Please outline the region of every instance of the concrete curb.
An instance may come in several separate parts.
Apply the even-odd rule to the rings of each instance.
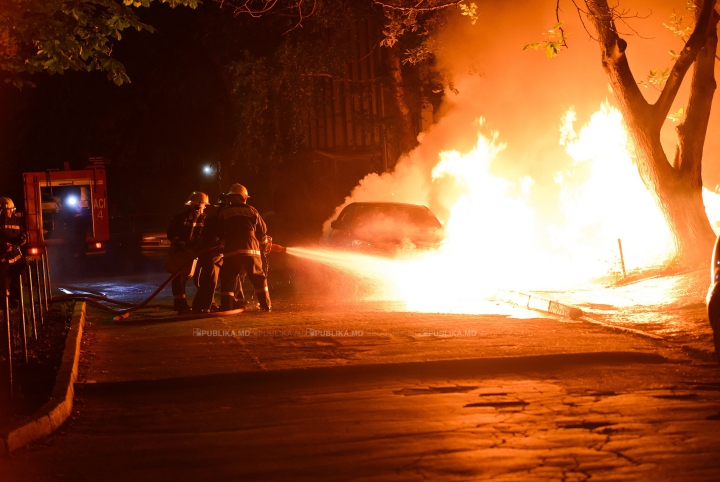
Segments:
[[[533,310],[554,314],[576,320],[599,325],[614,331],[636,335],[656,340],[665,340],[664,337],[631,328],[603,322],[593,319],[590,315],[583,312],[580,308],[562,303],[530,293],[508,290],[504,290],[497,293],[496,298],[502,301]]]
[[[567,305],[554,300],[542,297],[531,293],[509,290],[501,290],[496,293],[496,299],[521,307],[553,314],[574,320],[578,320],[585,315],[581,309],[571,305]]]
[[[587,316],[583,316],[582,319],[583,321],[599,325],[609,329],[613,331],[635,335],[660,341],[666,341],[666,338],[639,330],[609,323],[605,323],[591,318]]]
[[[86,314],[86,302],[75,306],[61,364],[57,374],[53,391],[49,401],[35,413],[17,422],[0,432],[0,458],[15,450],[52,433],[69,417],[73,406],[74,390],[74,383],[77,377],[81,342]]]

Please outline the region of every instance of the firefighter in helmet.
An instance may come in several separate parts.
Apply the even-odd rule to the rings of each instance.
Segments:
[[[235,308],[235,294],[234,290],[238,274],[244,270],[253,286],[260,308],[265,311],[270,311],[271,306],[266,273],[263,268],[262,257],[263,251],[268,245],[267,226],[261,216],[255,208],[246,203],[249,196],[247,189],[243,185],[236,183],[231,186],[230,191],[226,194],[228,206],[221,211],[218,216],[219,237],[224,242],[223,255],[223,265],[220,272],[221,290],[221,310],[230,310]]]
[[[186,209],[173,216],[167,231],[167,236],[172,246],[184,250],[190,250],[194,251],[198,249],[206,216],[204,212],[209,200],[207,194],[200,192],[192,192],[185,203]],[[175,277],[172,282],[172,288],[174,309],[182,315],[191,311],[186,299],[185,287],[188,277],[181,274]]]
[[[219,308],[214,302],[214,297],[219,277],[220,270],[223,263],[223,258],[219,233],[218,214],[227,204],[224,192],[214,206],[215,210],[207,216],[200,240],[200,246],[203,252],[198,259],[199,270],[198,283],[198,289],[192,304],[192,312],[197,313],[208,313]]]
[[[15,206],[12,200],[7,197],[0,197],[0,282],[5,296],[10,296],[11,286],[15,286],[14,279],[21,275],[24,259],[21,252],[21,246],[25,244],[27,240],[23,220],[20,214],[15,212]]]
[[[215,304],[214,296],[223,263],[223,257],[222,250],[224,243],[220,238],[219,229],[219,214],[229,206],[226,193],[221,193],[217,202],[213,205],[216,209],[207,216],[201,236],[201,248],[205,251],[198,259],[199,264],[198,289],[192,304],[192,311],[196,313],[208,313],[218,311],[220,307]],[[246,304],[242,284],[245,275],[244,268],[236,278],[234,289],[235,307],[241,307]]]

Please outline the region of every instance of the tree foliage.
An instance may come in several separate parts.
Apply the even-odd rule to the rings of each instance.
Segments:
[[[430,102],[429,97],[442,94],[442,84],[449,84],[434,71],[421,79],[415,71],[420,64],[430,65],[437,46],[433,41],[433,34],[444,24],[448,8],[456,7],[473,22],[477,17],[477,6],[466,0],[425,0],[421,1],[393,0],[316,0],[309,2],[294,0],[274,2],[221,2],[223,9],[229,9],[239,18],[244,17],[263,22],[267,43],[250,49],[247,44],[230,57],[228,65],[232,80],[238,150],[251,158],[280,159],[284,154],[296,151],[304,142],[304,123],[316,100],[323,79],[348,80],[347,65],[352,56],[352,44],[358,41],[358,28],[365,28],[371,35],[372,50],[385,49],[385,59],[400,58],[396,67],[389,60],[377,74],[393,92],[392,99],[397,105],[396,114],[388,114],[380,128],[400,144],[409,144],[400,139],[415,137],[410,128],[412,120],[405,117],[407,98],[412,98],[411,92],[424,92],[422,102]],[[350,81],[350,89],[360,92],[365,86]],[[239,29],[236,25],[227,35],[231,35]]]
[[[351,45],[352,28],[366,13],[367,3],[357,3],[350,0],[317,0],[313,6],[313,14],[300,19],[290,3],[275,6],[275,10],[264,13],[261,17],[239,14],[248,13],[231,4],[235,19],[218,17],[218,27],[203,37],[218,57],[218,66],[227,75],[229,96],[232,102],[232,116],[235,134],[236,156],[255,166],[262,162],[280,162],[285,154],[294,153],[304,142],[304,124],[311,109],[319,78],[345,78],[345,68]],[[262,34],[264,42],[252,42],[253,32]],[[294,28],[300,20],[303,28]]]
[[[136,12],[136,7],[148,7],[154,1],[168,4],[172,7],[183,5],[195,8],[200,0],[0,0],[0,70],[4,71],[5,80],[19,87],[28,83],[26,74],[41,72],[61,74],[67,70],[106,71],[109,79],[118,85],[130,81],[123,64],[113,57],[113,42],[121,40],[123,30],[128,29],[154,31],[153,27],[141,21]]]
[[[558,22],[554,27],[543,34],[544,40],[539,42],[535,42],[524,45],[523,50],[533,49],[534,50],[543,50],[546,54],[547,58],[551,59],[560,53],[561,49],[566,46],[567,36],[562,29],[563,22]]]
[[[232,158],[243,157],[252,164],[279,159],[296,151],[304,142],[304,123],[326,79],[347,80],[347,63],[358,37],[357,29],[361,25],[371,34],[372,51],[386,50],[385,58],[400,59],[380,68],[379,78],[393,89],[392,101],[398,104],[398,114],[390,113],[382,120],[391,138],[416,138],[411,131],[406,98],[414,105],[418,100],[409,92],[421,92],[421,102],[436,102],[450,82],[428,68],[438,47],[433,40],[433,33],[443,25],[449,8],[457,8],[474,23],[478,14],[476,5],[468,0],[216,0],[206,2],[197,13],[197,21],[188,32],[205,50],[218,77],[222,78],[227,105],[224,110],[235,146]],[[130,82],[131,74],[114,52],[126,29],[151,32],[157,18],[143,13],[142,8],[161,3],[174,7],[182,5],[196,8],[201,0],[0,0],[0,76],[19,87],[32,83],[30,74],[100,70],[117,85]],[[421,79],[417,72],[420,65],[431,73]],[[350,89],[358,92],[364,86],[350,82]],[[410,135],[399,135],[402,126]]]
[[[432,58],[438,47],[434,35],[445,24],[447,10],[453,7],[458,8],[463,16],[467,16],[473,25],[477,22],[478,16],[477,5],[469,0],[428,0],[410,2],[406,0],[383,1],[379,0],[373,0],[374,4],[382,7],[384,16],[383,37],[381,41],[381,46],[392,47],[399,42],[403,43],[403,63],[418,64]]]

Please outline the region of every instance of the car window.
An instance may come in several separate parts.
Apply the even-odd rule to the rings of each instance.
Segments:
[[[345,207],[341,212],[337,219],[340,223],[349,221],[352,216],[352,214],[355,209],[356,205],[354,203]]]
[[[420,226],[429,227],[434,227],[438,228],[442,226],[439,221],[432,212],[428,209],[424,207],[415,207],[407,210],[409,217],[412,223]]]
[[[359,226],[386,221],[402,224],[408,224],[423,227],[441,227],[440,223],[430,210],[422,206],[382,205],[359,205],[352,225]]]
[[[442,226],[430,210],[422,206],[383,204],[359,204],[356,209],[352,224],[352,232],[357,238],[375,242],[397,242],[403,239],[419,239],[433,233]]]

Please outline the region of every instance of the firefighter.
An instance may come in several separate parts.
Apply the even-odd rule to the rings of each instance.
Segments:
[[[227,194],[222,192],[218,201],[214,206],[216,210],[207,217],[201,238],[201,246],[203,250],[214,246],[216,248],[205,253],[199,257],[199,264],[200,274],[198,278],[198,290],[192,305],[192,311],[196,313],[207,313],[219,311],[220,307],[215,304],[214,295],[222,269],[223,261],[222,249],[223,245],[220,239],[218,220],[219,212],[228,207]],[[249,302],[245,299],[242,285],[245,277],[245,272],[243,268],[236,278],[233,290],[235,299],[234,306],[242,308]]]
[[[201,249],[205,252],[198,259],[199,268],[198,285],[198,289],[192,304],[192,311],[195,313],[208,313],[212,311],[216,311],[220,308],[214,303],[214,296],[218,281],[221,267],[223,263],[222,249],[219,235],[218,218],[218,214],[221,209],[227,205],[225,198],[225,194],[221,194],[220,200],[214,205],[217,209],[206,218],[205,225],[201,234],[200,245]]]
[[[219,236],[224,244],[223,253],[223,265],[220,272],[221,290],[221,311],[235,309],[235,287],[238,276],[244,269],[253,286],[260,308],[265,311],[270,311],[271,306],[266,273],[263,267],[262,256],[264,248],[268,246],[267,228],[265,222],[255,208],[246,203],[249,196],[247,189],[243,185],[235,183],[231,187],[227,195],[228,206],[221,211],[218,216]]]
[[[181,250],[188,250],[195,251],[199,248],[201,236],[206,216],[204,212],[209,200],[207,194],[200,192],[192,192],[188,198],[185,210],[173,216],[167,231],[167,236],[170,241],[171,245]],[[191,311],[186,299],[185,286],[189,277],[182,274],[175,277],[172,282],[173,301],[174,309],[180,314],[185,314]]]
[[[7,197],[0,197],[0,281],[6,297],[10,297],[11,286],[17,286],[16,280],[22,272],[24,260],[21,250],[21,246],[25,244],[27,240],[23,220],[20,214],[15,212],[15,206],[12,200]],[[18,293],[14,293],[13,299],[19,297]]]

